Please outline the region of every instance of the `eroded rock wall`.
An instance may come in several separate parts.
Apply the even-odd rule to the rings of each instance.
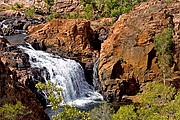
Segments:
[[[110,94],[114,94],[114,98],[117,98],[119,93],[116,91],[122,91],[119,86],[114,87],[113,88],[111,84],[107,85],[105,81],[111,81],[114,83],[118,83],[119,79],[124,80],[128,83],[132,75],[135,80],[134,84],[130,82],[131,87],[124,87],[132,92],[127,93],[125,92],[120,94],[131,95],[128,93],[132,93],[138,91],[133,88],[137,88],[138,82],[142,82],[148,80],[160,80],[161,78],[160,71],[157,62],[157,58],[156,51],[154,48],[153,37],[154,39],[155,34],[160,33],[167,27],[173,27],[174,34],[173,35],[174,47],[175,45],[174,52],[174,62],[172,70],[174,76],[178,76],[180,74],[177,74],[180,68],[180,49],[179,51],[180,45],[180,37],[179,33],[180,29],[180,12],[179,14],[180,6],[180,2],[176,0],[170,2],[154,0],[149,0],[151,1],[142,3],[138,6],[134,7],[132,12],[125,14],[121,15],[118,20],[111,28],[112,33],[104,43],[103,43],[100,55],[99,74],[103,91],[105,96],[107,97],[108,91],[115,91]]]
[[[47,114],[45,113],[43,108],[37,100],[34,95],[29,89],[19,82],[18,81],[15,70],[11,71],[7,66],[9,65],[3,63],[0,58],[0,107],[5,104],[16,104],[18,100],[19,101],[26,107],[28,112],[21,118],[18,119],[23,120],[23,119],[32,120],[49,120],[49,118]]]

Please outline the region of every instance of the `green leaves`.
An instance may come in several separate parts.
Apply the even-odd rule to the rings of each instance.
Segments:
[[[61,88],[58,88],[56,84],[55,84],[50,81],[49,80],[46,84],[42,83],[40,83],[36,84],[36,87],[42,90],[43,90],[47,91],[48,101],[49,99],[51,106],[52,104],[52,110],[54,111],[58,110],[58,108],[62,102],[62,98],[63,100],[61,92]]]
[[[128,105],[126,106],[121,106],[116,114],[113,115],[113,120],[137,120],[137,113],[136,115],[135,110],[136,108],[132,105]]]
[[[44,0],[44,2],[51,6],[54,5],[54,0]]]
[[[147,84],[145,89],[143,90],[146,91],[142,93],[137,96],[140,100],[140,102],[132,105],[120,106],[120,108],[117,113],[113,115],[113,120],[179,120],[180,118],[180,95],[179,91],[176,95],[176,90],[173,88],[169,86],[165,86],[161,84],[156,82],[152,82]]]
[[[160,33],[155,35],[154,42],[154,47],[157,52],[158,62],[158,64],[163,74],[164,78],[164,83],[165,85],[165,80],[168,75],[170,74],[170,70],[169,70],[173,63],[173,53],[172,49],[173,45],[173,39],[172,41],[173,35],[173,33],[172,28],[166,28],[160,35]]]
[[[171,100],[175,98],[174,97],[176,93],[176,92],[175,88],[169,87],[170,86],[165,86],[156,82],[152,82],[154,83],[149,83],[147,84],[145,90],[146,88],[146,92],[142,94],[140,94],[138,95],[140,99],[140,103],[143,104],[147,104],[152,106],[153,105],[165,104],[171,101],[173,101]]]
[[[3,118],[3,120],[14,120],[18,117],[19,118],[25,114],[26,112],[27,114],[26,108],[21,104],[22,103],[18,101],[15,105],[11,104],[6,104],[1,107],[0,108],[0,118]]]
[[[100,106],[93,109],[89,112],[89,116],[90,115],[92,120],[112,120],[112,116],[114,112],[114,109],[109,106],[110,105],[104,104],[102,105],[100,105]]]
[[[88,16],[92,15],[90,16],[103,17],[114,17],[118,18],[121,14],[128,13],[130,10],[131,12],[132,7],[142,1],[146,1],[144,0],[132,0],[134,1],[130,0],[81,0],[81,4],[84,6],[84,10],[85,14],[88,14]],[[86,17],[89,18],[93,18],[91,17]]]

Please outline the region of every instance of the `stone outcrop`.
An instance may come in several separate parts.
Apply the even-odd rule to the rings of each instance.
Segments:
[[[88,62],[92,61],[93,49],[90,39],[91,38],[92,30],[90,27],[90,23],[88,20],[82,19],[76,19],[78,20],[73,19],[70,19],[66,20],[53,20],[44,24],[40,24],[40,25],[29,27],[29,34],[30,34],[25,40],[33,44],[38,49],[39,49],[38,44],[42,50],[50,51],[51,52],[56,53],[61,56],[79,60],[79,61],[84,62]]]
[[[42,18],[26,18],[24,14],[18,11],[10,10],[5,10],[7,11],[0,12],[0,35],[5,36],[13,35],[16,34],[25,33],[27,30],[29,26],[40,24],[45,22],[46,21]]]
[[[29,120],[49,120],[49,119],[48,115],[44,112],[43,108],[37,100],[33,93],[26,87],[18,81],[17,76],[15,70],[11,71],[7,66],[9,65],[3,63],[0,58],[0,107],[5,104],[16,104],[18,100],[19,101],[25,106],[27,111],[30,111],[28,112],[19,118],[17,119],[20,120],[26,119]]]
[[[77,9],[82,9],[82,6],[80,4],[80,0],[54,0],[55,3],[54,4],[51,9],[55,10],[57,12],[62,13],[71,12]],[[1,0],[0,3],[3,8],[3,6],[14,5],[15,3],[24,4],[26,6],[35,6],[43,10],[44,9],[46,8],[46,5],[44,1],[42,0],[36,1],[38,0]]]
[[[82,9],[82,6],[80,4],[80,0],[56,0],[56,2],[54,6],[52,7],[57,11],[55,12],[63,13],[70,12],[80,9]]]
[[[142,82],[148,80],[156,80],[161,79],[160,71],[157,63],[157,59],[156,50],[154,49],[153,40],[155,34],[160,33],[167,27],[173,27],[174,35],[173,33],[174,49],[174,61],[172,69],[172,73],[174,77],[180,75],[175,73],[180,70],[180,33],[179,35],[180,29],[180,12],[179,14],[180,2],[177,0],[171,2],[154,0],[150,0],[149,2],[144,2],[139,5],[134,7],[132,12],[125,14],[121,15],[118,20],[111,28],[111,34],[105,42],[103,43],[100,54],[99,75],[101,83],[101,88],[105,96],[107,96],[108,91],[122,91],[121,85],[118,86],[119,82],[119,79],[124,80],[128,83],[131,79],[127,76],[132,75],[136,82],[131,83],[135,85],[125,88],[133,91],[128,93],[124,92],[120,95],[125,94],[129,95],[129,93],[137,91],[131,87],[137,88],[138,82]],[[118,98],[118,92],[114,92],[116,98]],[[109,85],[106,84],[106,81],[108,81]],[[110,85],[114,83],[116,85]]]

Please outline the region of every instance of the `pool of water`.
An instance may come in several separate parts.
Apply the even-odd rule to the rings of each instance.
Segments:
[[[15,44],[22,43],[24,42],[24,38],[28,35],[25,33],[21,33],[23,34],[19,34],[10,36],[4,36],[4,38],[6,38],[11,44]]]

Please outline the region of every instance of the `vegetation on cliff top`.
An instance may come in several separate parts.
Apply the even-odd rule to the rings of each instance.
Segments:
[[[70,12],[65,12],[65,13],[60,15],[59,12],[58,14],[54,8],[56,8],[56,5],[54,0],[43,0],[43,2],[39,0],[35,0],[35,3],[37,3],[37,5],[33,5],[27,8],[25,8],[24,4],[18,3],[18,2],[11,6],[13,7],[7,9],[20,10],[24,9],[26,17],[34,17],[39,14],[37,13],[45,14],[48,16],[47,19],[47,21],[49,21],[55,18],[84,18],[92,20],[98,19],[104,17],[114,17],[118,18],[121,14],[127,13],[131,11],[133,7],[141,2],[147,1],[145,0],[120,0],[122,1],[116,0],[81,0],[80,3],[83,7],[82,12],[81,10],[77,10]],[[44,1],[45,5],[42,5]],[[51,7],[54,6],[53,8]]]
[[[81,4],[84,6],[83,11],[84,9],[84,14],[85,18],[90,19],[97,19],[101,17],[114,17],[118,18],[121,14],[127,13],[132,10],[132,7],[138,4],[138,3],[146,1],[147,0],[81,0]]]

